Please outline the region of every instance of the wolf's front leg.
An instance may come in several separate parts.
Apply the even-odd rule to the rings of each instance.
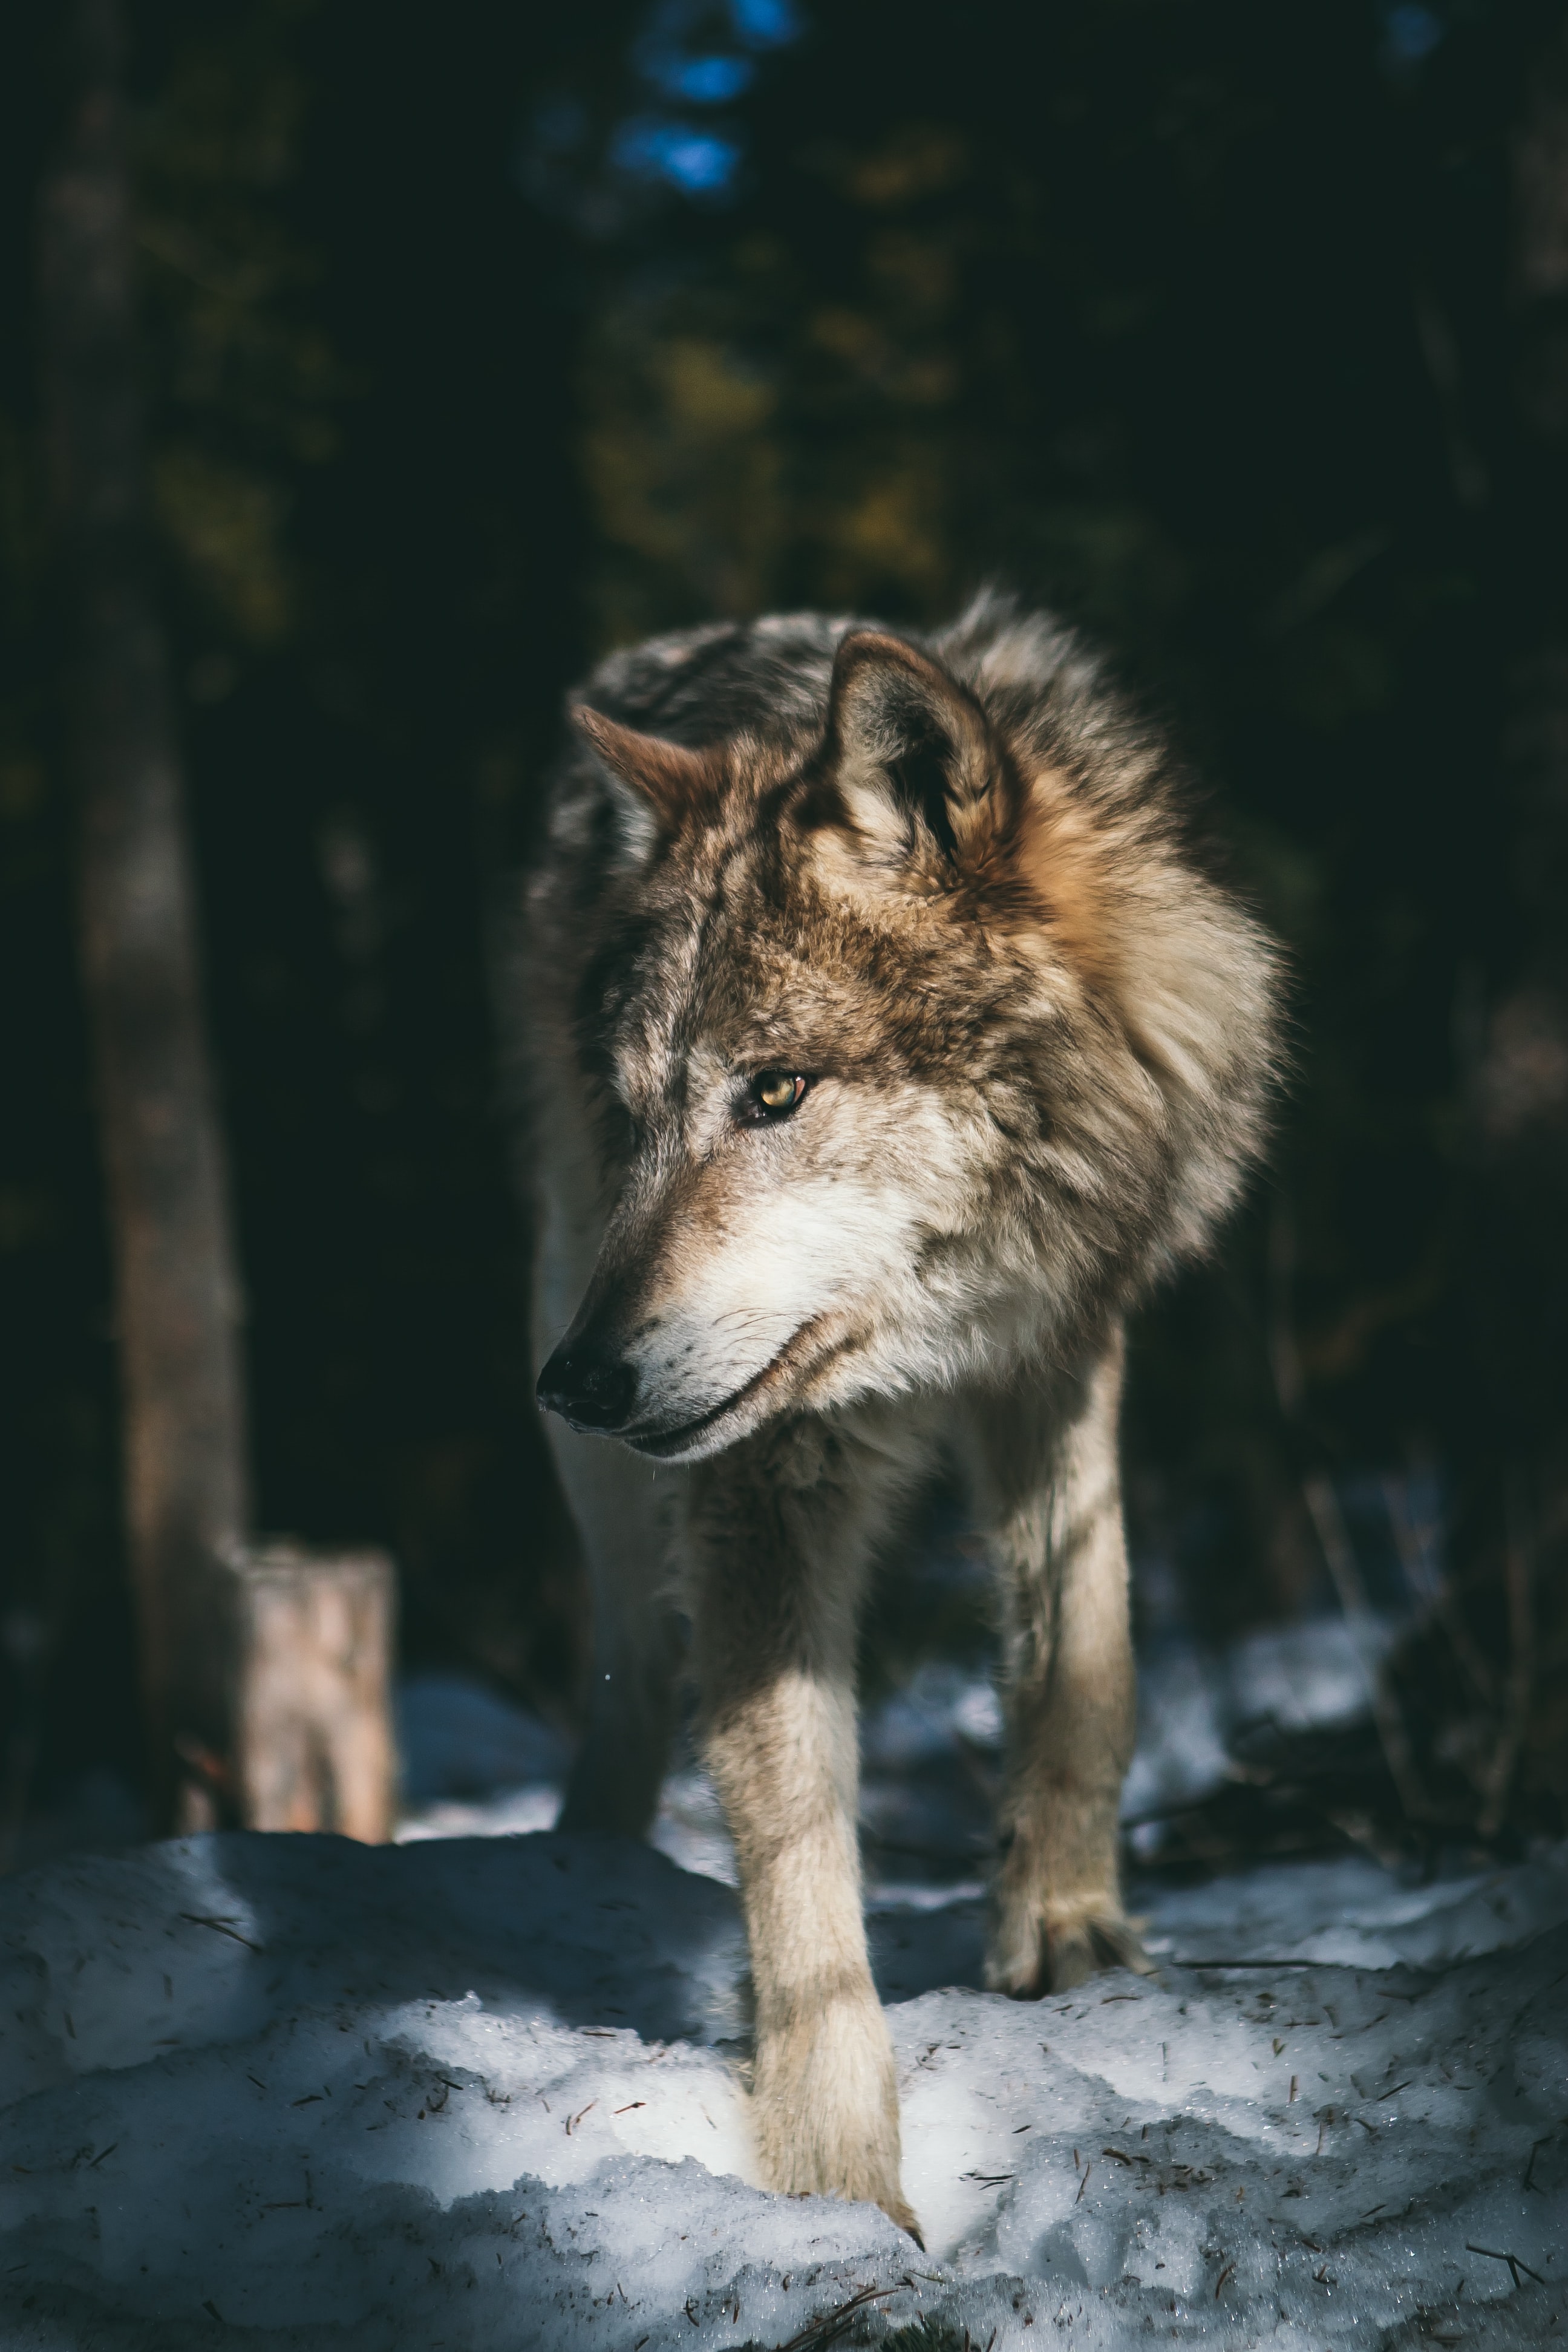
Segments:
[[[987,1982],[1021,1998],[1073,1986],[1099,1967],[1149,1966],[1121,1906],[1118,1863],[1118,1805],[1135,1731],[1135,1690],[1129,1622],[1128,1575],[1119,1476],[1118,1426],[1123,1354],[1121,1333],[1077,1379],[1053,1381],[1048,1396],[1013,1398],[984,1418],[979,1442],[982,1496],[989,1507],[990,1547],[1002,1584],[1008,1759]]]
[[[764,2179],[786,2194],[827,2193],[876,2202],[913,2235],[919,2231],[902,2194],[896,2073],[889,2035],[870,1974],[862,1916],[858,1839],[858,1751],[854,1670],[857,1611],[866,1559],[891,1491],[888,1465],[811,1424],[741,1446],[700,1469],[693,1479],[689,1526],[693,1623],[708,1759],[724,1805],[739,1861],[754,1984],[756,2049],[752,2119]]]

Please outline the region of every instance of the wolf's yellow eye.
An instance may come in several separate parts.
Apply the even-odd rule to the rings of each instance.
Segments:
[[[751,1095],[759,1115],[776,1118],[792,1110],[805,1093],[806,1082],[803,1076],[784,1070],[769,1070],[762,1073],[752,1082]]]

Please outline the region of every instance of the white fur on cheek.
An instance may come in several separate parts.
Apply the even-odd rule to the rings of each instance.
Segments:
[[[733,1077],[715,1071],[688,1116],[688,1149],[710,1177],[681,1222],[667,1231],[654,1312],[633,1353],[648,1416],[680,1422],[707,1414],[762,1373],[805,1325],[827,1318],[827,1340],[854,1329],[861,1346],[873,1325],[911,1306],[921,1244],[931,1231],[948,1228],[972,1194],[961,1128],[924,1087],[826,1081],[789,1125],[773,1132],[737,1135],[732,1129]]]
[[[910,1261],[921,1219],[921,1202],[889,1188],[876,1191],[819,1173],[760,1192],[719,1235],[698,1230],[675,1241],[666,1302],[642,1346],[634,1351],[649,1409],[680,1418],[706,1412],[763,1370],[804,1325],[897,1276]]]

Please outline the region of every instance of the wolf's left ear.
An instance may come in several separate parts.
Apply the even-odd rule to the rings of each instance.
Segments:
[[[719,769],[714,750],[696,750],[632,730],[582,704],[570,716],[605,767],[641,796],[666,833],[677,832],[684,815],[711,792]]]
[[[837,651],[831,685],[826,749],[830,776],[848,822],[876,856],[901,863],[920,848],[921,827],[945,858],[962,866],[984,856],[998,828],[1005,761],[979,703],[937,665],[905,641],[879,632],[861,629],[844,637]]]

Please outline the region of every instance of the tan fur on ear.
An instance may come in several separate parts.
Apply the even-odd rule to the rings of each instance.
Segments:
[[[923,653],[891,634],[868,629],[850,632],[837,646],[830,691],[828,745],[837,791],[852,825],[868,842],[896,852],[909,843],[909,818],[917,813],[960,862],[972,863],[983,856],[998,824],[997,791],[1005,764],[984,713],[968,691]],[[907,772],[912,758],[934,772],[914,784]]]
[[[714,747],[697,750],[627,728],[587,706],[576,706],[570,716],[608,770],[644,796],[665,829],[672,832],[696,805],[710,797],[720,777],[721,755]]]

